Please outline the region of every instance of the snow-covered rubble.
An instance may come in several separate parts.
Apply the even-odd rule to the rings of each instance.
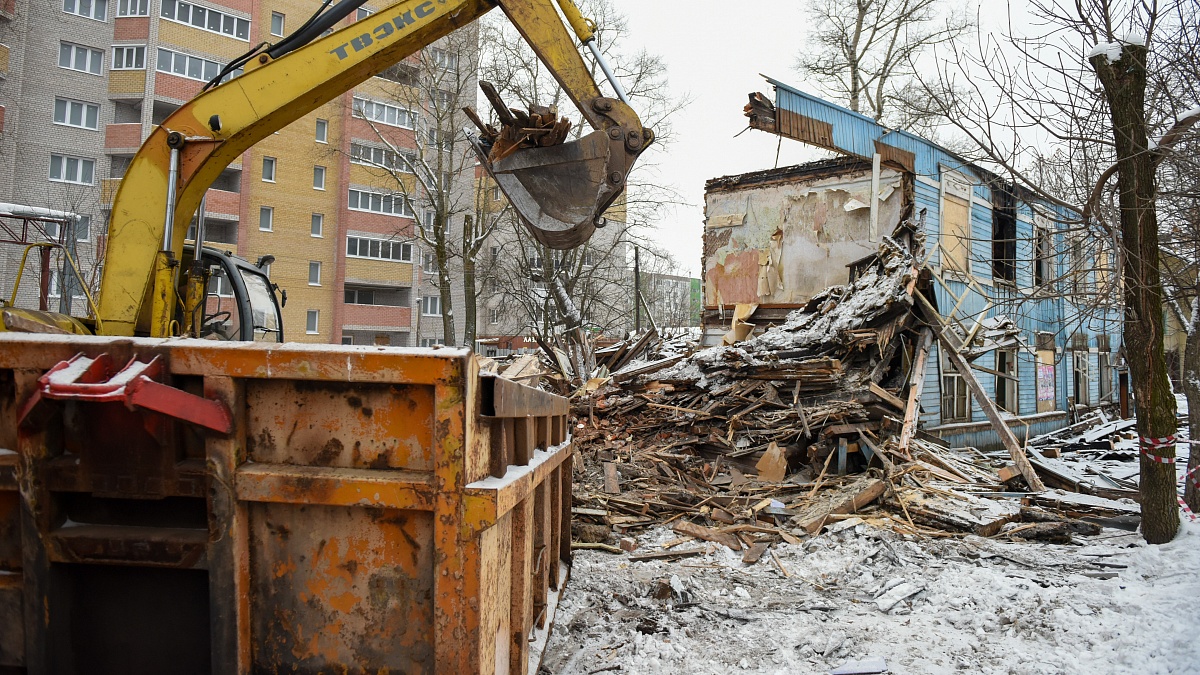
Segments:
[[[972,673],[1025,675],[1090,673],[1151,675],[1200,671],[1200,606],[1200,525],[1186,522],[1176,540],[1163,546],[1146,546],[1138,534],[1109,529],[1074,546],[1011,542],[975,537],[918,540],[860,521],[795,545],[779,544],[754,566],[743,565],[739,554],[713,544],[706,555],[673,562],[630,562],[625,555],[578,552],[543,665],[546,673],[826,673],[849,662],[883,658],[891,673]],[[662,527],[640,537],[642,549],[653,550],[676,535]]]

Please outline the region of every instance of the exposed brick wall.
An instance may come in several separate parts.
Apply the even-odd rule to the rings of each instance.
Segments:
[[[125,123],[123,124],[108,124],[105,128],[104,148],[109,149],[121,149],[138,148],[142,142],[141,133],[142,127],[140,123]]]
[[[343,325],[349,325],[407,327],[411,325],[412,317],[412,308],[406,307],[346,304],[344,308],[344,314]]]
[[[149,17],[121,17],[114,19],[113,37],[114,41],[120,42],[124,41],[147,40],[149,35]]]

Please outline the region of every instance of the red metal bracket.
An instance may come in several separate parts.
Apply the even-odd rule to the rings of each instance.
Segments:
[[[224,403],[192,394],[158,381],[164,378],[165,374],[161,358],[156,356],[146,363],[133,358],[120,370],[116,369],[109,354],[103,353],[93,359],[80,353],[69,360],[58,363],[39,378],[39,387],[27,403],[21,415],[23,421],[41,399],[89,401],[94,402],[123,402],[129,410],[146,409],[225,434],[232,430],[232,415]]]

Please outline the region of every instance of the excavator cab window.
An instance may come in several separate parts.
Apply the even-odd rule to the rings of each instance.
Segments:
[[[239,307],[229,275],[221,264],[208,265],[209,276],[200,333],[200,337],[209,339],[232,340],[240,340],[241,322]]]
[[[205,248],[202,260],[208,276],[200,333],[201,338],[235,341],[244,340],[283,342],[281,313],[274,286],[261,269],[235,256]],[[184,252],[184,268],[189,269],[192,252],[189,245]]]

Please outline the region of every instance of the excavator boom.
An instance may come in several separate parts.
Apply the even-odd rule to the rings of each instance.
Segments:
[[[340,30],[297,46],[296,39],[284,49],[268,49],[246,64],[245,73],[206,91],[178,109],[151,133],[131,162],[114,200],[98,311],[106,334],[168,336],[176,302],[175,265],[182,252],[184,235],[205,191],[227,165],[262,139],[460,27],[474,21],[497,5],[487,0],[403,0]],[[484,162],[537,239],[561,249],[585,242],[603,211],[619,194],[635,158],[653,139],[626,103],[603,97],[551,0],[497,0],[500,5],[596,131],[578,141],[551,148],[518,151],[494,167],[486,158]],[[337,7],[352,7],[356,0],[347,0]]]

